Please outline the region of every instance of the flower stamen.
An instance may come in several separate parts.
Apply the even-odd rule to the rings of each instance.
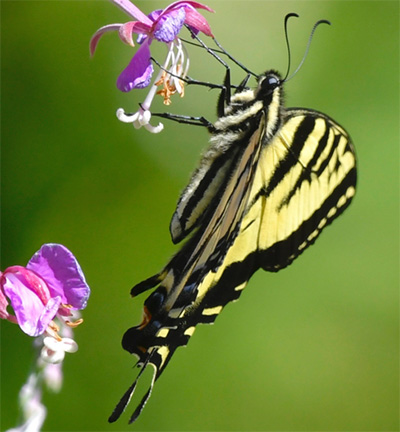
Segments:
[[[82,325],[83,319],[81,318],[73,322],[71,321],[65,320],[64,322],[67,326],[71,328],[75,328],[79,326],[81,323]]]

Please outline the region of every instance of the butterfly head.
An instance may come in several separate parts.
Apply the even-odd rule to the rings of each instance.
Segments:
[[[267,136],[272,136],[278,128],[280,124],[280,117],[283,95],[283,87],[282,85],[284,81],[279,73],[273,70],[269,70],[258,77],[258,85],[254,93],[255,100],[262,102],[262,110],[264,113],[266,121],[266,132]]]
[[[269,70],[262,74],[258,78],[258,85],[256,91],[257,98],[263,100],[267,98],[274,93],[280,92],[280,88],[282,85],[283,81],[279,73],[273,70]]]
[[[255,99],[263,101],[264,105],[268,105],[273,102],[274,102],[280,105],[280,103],[282,96],[282,87],[283,81],[279,73],[275,71],[271,70],[261,74],[258,78],[258,85],[255,91]]]

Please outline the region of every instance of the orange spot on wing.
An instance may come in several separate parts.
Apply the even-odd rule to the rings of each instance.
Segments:
[[[142,330],[150,321],[152,317],[152,316],[147,307],[145,306],[144,305],[143,312],[143,319],[140,325],[139,324],[139,329]]]

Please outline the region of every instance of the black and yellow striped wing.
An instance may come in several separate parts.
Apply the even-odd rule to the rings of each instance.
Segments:
[[[246,205],[240,213],[240,226],[230,247],[218,255],[224,261],[216,268],[207,265],[207,260],[202,264],[206,269],[201,278],[198,274],[193,284],[199,281],[194,304],[182,314],[193,333],[195,324],[213,322],[222,309],[229,301],[236,300],[252,274],[260,268],[269,271],[277,271],[287,266],[310,245],[314,242],[324,227],[328,225],[346,209],[355,193],[356,177],[355,155],[351,141],[345,130],[328,117],[315,111],[301,109],[289,109],[282,114],[283,124],[273,139],[265,145],[262,144],[256,167],[252,170],[251,183],[242,184],[235,182],[237,188],[243,187],[247,189]],[[219,240],[222,244],[225,236],[220,233]]]
[[[216,122],[210,146],[188,186],[182,194],[171,222],[171,234],[175,243],[189,236],[188,240],[160,273],[135,286],[131,292],[135,296],[151,288],[156,288],[145,301],[143,322],[125,333],[122,347],[139,357],[140,374],[150,364],[155,370],[150,387],[132,416],[131,421],[136,419],[150,396],[155,381],[163,371],[177,347],[186,345],[198,323],[212,323],[226,304],[237,299],[252,274],[259,268],[270,271],[277,271],[287,266],[310,245],[314,242],[324,227],[331,223],[349,204],[355,192],[356,178],[355,154],[349,137],[345,130],[324,114],[304,109],[285,109],[281,107],[280,78],[274,71],[261,75],[257,89],[244,91],[233,96],[224,116]],[[136,387],[137,379],[123,397],[109,420],[116,420],[127,404]]]
[[[349,204],[355,193],[356,177],[356,170],[354,149],[349,137],[345,130],[328,117],[315,111],[300,109],[289,109],[283,113],[283,125],[269,145],[265,147],[260,159],[256,178],[254,182],[252,198],[248,206],[247,224],[258,221],[260,225],[253,230],[258,239],[256,252],[259,266],[268,271],[276,271],[287,266],[307,247],[314,242],[324,227],[333,221]],[[265,171],[260,167],[274,167]]]

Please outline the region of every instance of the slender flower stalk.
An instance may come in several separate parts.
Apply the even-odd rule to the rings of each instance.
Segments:
[[[19,326],[24,333],[35,338],[34,343],[37,352],[34,368],[20,392],[19,399],[22,415],[21,425],[11,431],[18,432],[39,432],[46,417],[46,409],[41,401],[44,386],[53,391],[59,391],[62,384],[62,372],[61,365],[66,352],[72,353],[77,351],[78,345],[73,339],[73,329],[82,323],[78,311],[85,308],[90,294],[90,289],[86,282],[84,275],[78,262],[74,256],[65,246],[57,244],[45,244],[31,258],[26,267],[18,266],[8,267],[0,276],[0,318],[4,319]],[[7,311],[11,305],[14,313]]]
[[[58,360],[56,362],[49,349],[46,345],[46,339],[54,341],[56,340],[44,334],[34,339],[33,344],[36,352],[33,367],[28,377],[26,382],[22,387],[19,393],[19,403],[21,416],[19,426],[8,430],[5,432],[41,432],[48,411],[42,401],[43,394],[46,389],[53,393],[57,393],[61,390],[63,378],[62,367],[62,361],[59,349],[57,353]],[[63,341],[70,341],[74,346],[74,350],[77,351],[77,344],[73,340],[73,330],[62,322],[58,322],[60,326],[59,331]],[[43,355],[45,351],[47,355]]]
[[[118,119],[127,123],[133,123],[135,128],[144,127],[151,132],[156,133],[160,132],[164,126],[160,123],[156,126],[150,125],[151,113],[150,108],[155,95],[158,94],[162,96],[166,105],[171,104],[171,96],[177,92],[182,98],[184,94],[184,83],[190,64],[187,51],[178,36],[183,26],[187,26],[195,34],[201,32],[208,36],[213,37],[210,27],[206,20],[196,9],[202,9],[213,12],[209,7],[195,1],[177,1],[171,4],[163,10],[155,10],[147,16],[128,0],[110,0],[135,20],[122,24],[112,24],[104,26],[97,30],[90,41],[90,52],[92,56],[100,39],[105,33],[118,30],[120,39],[128,45],[134,47],[133,34],[137,34],[138,49],[128,65],[121,73],[117,80],[117,88],[125,93],[137,88],[144,88],[149,86],[153,77],[154,69],[151,59],[150,45],[155,40],[165,44],[168,50],[166,58],[159,73],[151,86],[147,96],[136,113],[128,114],[121,108],[116,111]],[[157,89],[162,86],[161,90]]]

